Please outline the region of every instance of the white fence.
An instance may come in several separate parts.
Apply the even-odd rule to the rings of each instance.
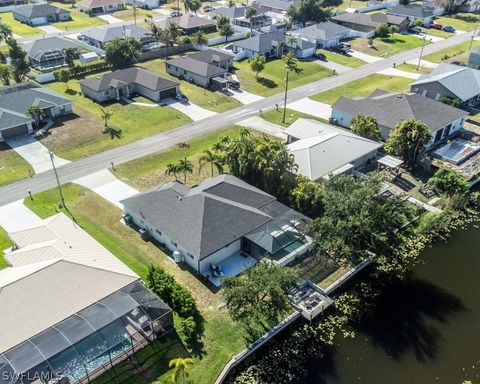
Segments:
[[[54,72],[50,72],[41,74],[35,74],[31,72],[29,74],[30,78],[31,77],[37,82],[41,84],[47,83],[50,82],[55,81]]]
[[[207,45],[210,46],[225,43],[227,39],[223,36],[220,36],[209,39]],[[249,32],[238,32],[229,37],[227,43],[233,41],[240,40],[246,38],[246,34]]]

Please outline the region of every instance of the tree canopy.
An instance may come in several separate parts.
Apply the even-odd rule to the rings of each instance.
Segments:
[[[216,27],[220,35],[225,37],[225,41],[228,42],[228,37],[232,36],[234,34],[234,30],[230,20],[228,17],[222,15],[217,18]]]
[[[469,189],[469,185],[466,179],[455,171],[451,170],[443,169],[439,169],[435,174],[435,175],[428,180],[428,185],[435,189],[438,193],[443,193],[449,196],[459,195],[463,195],[467,193]]]
[[[376,26],[375,31],[375,35],[380,38],[384,38],[388,37],[389,33],[389,27],[387,23],[380,23]]]
[[[139,41],[131,37],[124,39],[115,39],[105,44],[105,52],[106,50],[105,60],[115,69],[128,67],[136,62],[140,51],[141,45]]]
[[[380,136],[380,128],[377,121],[374,117],[370,116],[364,116],[358,115],[353,118],[350,124],[350,128],[352,132],[363,137],[373,140],[379,140]]]
[[[387,139],[385,144],[385,148],[387,152],[394,155],[401,156],[410,167],[414,168],[420,154],[424,153],[426,144],[430,141],[431,137],[430,131],[427,125],[421,121],[412,119],[408,119],[400,122],[390,134]]]
[[[342,0],[299,0],[296,4],[291,6],[287,11],[287,15],[293,23],[300,23],[304,24],[310,21],[315,22],[321,22],[325,21],[330,17],[333,7],[336,7],[342,4]]]
[[[6,41],[9,50],[10,64],[12,68],[11,72],[14,79],[16,83],[22,82],[25,76],[29,71],[29,66],[26,60],[26,52],[18,45],[17,41],[13,38],[7,38]]]
[[[258,77],[259,73],[263,71],[265,67],[266,61],[265,57],[263,55],[259,55],[257,54],[249,59],[248,61],[250,64],[251,69],[254,73],[255,71],[255,76],[258,80]]]

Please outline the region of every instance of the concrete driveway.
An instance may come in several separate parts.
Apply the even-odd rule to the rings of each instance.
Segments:
[[[241,90],[230,90],[228,91],[228,95],[236,99],[241,103],[245,105],[248,104],[253,103],[260,100],[264,98],[265,97],[259,96],[254,94],[240,89]]]
[[[119,180],[109,171],[106,169],[72,181],[91,190],[118,207],[123,209],[123,205],[119,202],[140,192],[125,183]]]
[[[284,128],[282,126],[269,122],[258,116],[253,116],[237,123],[237,125],[244,127],[255,129],[255,130],[269,134],[269,135],[278,137],[286,141],[287,136],[284,132]]]
[[[331,117],[331,106],[327,104],[315,101],[308,98],[304,98],[297,101],[287,104],[287,108],[293,109],[293,110],[314,116],[320,118],[327,120]]]
[[[183,113],[187,116],[194,121],[199,121],[212,116],[216,115],[217,113],[206,109],[199,106],[190,102],[186,103],[181,103],[176,100],[171,98],[163,100],[163,102],[175,109]]]
[[[436,68],[439,64],[438,63],[434,63],[426,60],[421,59],[420,65],[426,68],[432,68],[432,69]],[[415,59],[407,61],[408,64],[417,65],[418,65],[418,59]]]
[[[40,225],[42,221],[35,213],[23,204],[23,200],[19,200],[0,207],[0,226],[7,232],[13,232],[23,230],[32,227],[36,225]],[[25,197],[29,194],[25,191]]]
[[[326,68],[337,71],[335,72],[338,73],[343,73],[353,69],[351,68],[337,63],[330,61],[317,60],[319,59],[312,61],[316,64],[318,64]]]
[[[37,28],[41,29],[46,34],[50,34],[59,33],[63,32],[63,31],[59,29],[54,26],[50,25],[46,25],[42,26],[38,26]]]
[[[111,15],[105,14],[107,15],[102,15],[96,16],[101,19],[102,19],[108,23],[106,24],[122,23],[125,21]]]
[[[368,63],[372,63],[377,62],[383,60],[382,58],[366,54],[358,51],[352,50],[348,53],[352,56],[362,60]]]
[[[53,169],[51,162],[49,151],[46,147],[30,135],[24,135],[18,137],[6,140],[7,144],[29,163],[37,174],[43,172]],[[54,155],[55,166],[58,167],[69,163],[70,161],[60,158]]]
[[[378,71],[377,74],[382,74],[392,76],[396,76],[408,78],[415,80],[419,78],[422,74],[412,72],[404,71],[394,68],[389,68]]]

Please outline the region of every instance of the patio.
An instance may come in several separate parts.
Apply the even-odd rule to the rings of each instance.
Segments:
[[[254,265],[257,261],[256,259],[240,251],[241,252],[237,252],[220,262],[215,264],[217,270],[221,271],[221,276],[218,277],[213,275],[212,269],[210,268],[207,275],[210,282],[217,287],[220,287],[222,283],[222,277],[233,277],[238,275],[246,269]]]

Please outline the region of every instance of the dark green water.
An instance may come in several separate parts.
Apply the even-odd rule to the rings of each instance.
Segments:
[[[447,243],[439,243],[425,251],[423,257],[424,263],[416,268],[413,275],[404,283],[392,284],[383,293],[379,310],[362,326],[355,339],[339,340],[334,351],[318,366],[314,368],[307,384],[354,384],[358,383],[379,384],[425,384],[429,383],[460,384],[465,380],[470,380],[475,384],[480,384],[480,228],[454,233]]]

